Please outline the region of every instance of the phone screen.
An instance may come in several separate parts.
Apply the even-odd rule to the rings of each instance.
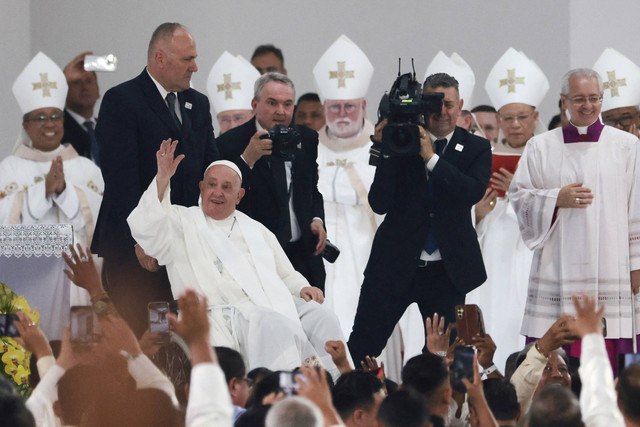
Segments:
[[[169,320],[168,316],[169,312],[169,302],[152,302],[148,304],[149,331],[153,333],[160,334],[158,341],[162,343],[168,343],[170,339],[169,326]]]
[[[99,327],[98,321],[91,306],[72,306],[70,314],[70,339],[72,343],[86,345],[92,342],[96,341]]]
[[[640,354],[628,353],[624,354],[619,354],[619,371],[620,371],[625,368],[632,364],[640,364]]]
[[[15,320],[19,318],[14,314],[0,314],[0,336],[11,337],[20,337],[19,333],[14,323]]]
[[[457,391],[466,392],[466,388],[462,382],[462,378],[466,378],[473,382],[473,367],[475,351],[475,348],[471,346],[460,346],[455,348],[452,372],[452,387]]]

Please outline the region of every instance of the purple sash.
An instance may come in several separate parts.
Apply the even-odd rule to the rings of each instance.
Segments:
[[[599,139],[602,131],[604,127],[600,120],[596,120],[594,123],[587,128],[587,133],[582,135],[578,133],[578,129],[574,125],[570,123],[562,128],[564,143],[587,142],[597,142]]]

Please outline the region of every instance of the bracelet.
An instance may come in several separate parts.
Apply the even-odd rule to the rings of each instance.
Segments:
[[[447,351],[437,351],[435,352],[434,353],[434,354],[443,358],[445,358],[447,355]]]
[[[90,298],[90,301],[92,304],[98,301],[99,300],[104,300],[109,299],[109,294],[108,296],[107,292],[104,291],[98,295],[94,296]]]
[[[482,376],[487,376],[494,372],[498,369],[496,365],[494,364],[493,363],[490,367],[484,370],[479,374]]]
[[[550,357],[544,353],[541,349],[538,343],[538,341],[536,341],[534,345],[535,349],[537,350],[539,354],[546,358]]]

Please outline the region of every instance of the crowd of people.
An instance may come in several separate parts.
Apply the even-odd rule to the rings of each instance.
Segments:
[[[273,45],[260,45],[249,60],[225,51],[210,70],[205,95],[191,87],[191,75],[198,71],[196,41],[188,29],[179,23],[163,23],[152,32],[145,67],[138,76],[107,90],[101,101],[96,72],[84,69],[85,51],[61,68],[40,51],[16,79],[12,89],[24,118],[13,154],[0,162],[0,224],[72,224],[74,242],[64,254],[72,312],[86,307],[97,330],[87,342],[78,342],[75,323],[59,337],[47,337],[40,326],[19,310],[15,321],[19,343],[32,354],[32,392],[24,402],[0,377],[0,419],[12,426],[426,426],[640,426],[640,361],[636,358],[640,317],[640,202],[639,179],[640,68],[617,51],[607,48],[592,67],[571,70],[562,78],[558,117],[545,129],[537,109],[550,88],[544,72],[522,52],[509,48],[498,60],[484,83],[492,105],[472,106],[475,73],[459,54],[437,53],[419,84],[429,111],[392,113],[372,121],[366,116],[367,92],[374,68],[364,52],[343,34],[321,55],[311,74],[319,91],[296,97],[295,84],[287,75],[282,51]],[[150,331],[151,305],[166,302],[171,332]],[[484,314],[478,334],[464,337],[469,312]]]

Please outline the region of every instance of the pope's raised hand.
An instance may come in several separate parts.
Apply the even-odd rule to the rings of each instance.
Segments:
[[[168,185],[171,178],[175,173],[180,162],[184,159],[185,155],[181,154],[175,157],[175,151],[179,140],[174,140],[170,139],[163,140],[156,154],[158,172],[156,177],[158,189],[158,193],[161,198]]]

